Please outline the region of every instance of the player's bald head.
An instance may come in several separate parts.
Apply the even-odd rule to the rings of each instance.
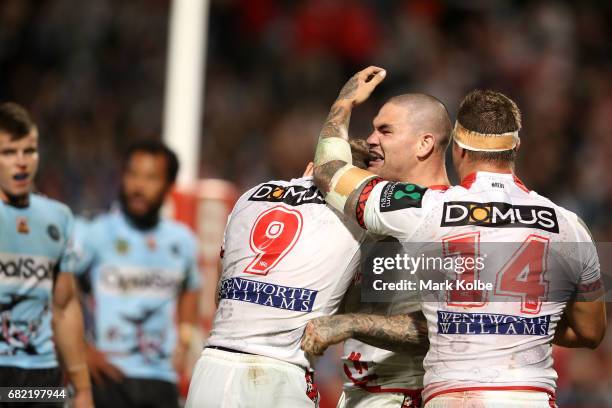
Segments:
[[[447,109],[441,101],[430,95],[419,93],[412,93],[395,96],[389,99],[387,103],[395,105],[405,110],[410,127],[414,133],[423,134],[428,133],[433,135],[436,140],[436,149],[443,152],[449,143],[452,130],[452,126]]]

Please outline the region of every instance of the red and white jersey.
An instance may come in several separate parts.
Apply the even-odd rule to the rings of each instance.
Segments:
[[[443,271],[450,285],[430,292],[422,301],[422,309],[428,321],[430,348],[425,359],[424,401],[440,394],[465,389],[513,389],[538,390],[554,393],[557,374],[552,366],[551,345],[555,330],[569,297],[595,291],[601,287],[599,261],[589,233],[575,214],[530,191],[512,174],[478,172],[466,177],[462,183],[443,192],[424,188],[412,184],[372,181],[359,199],[358,221],[372,233],[392,236],[405,243],[438,243],[444,259],[479,259],[488,255],[483,250],[497,244],[497,252],[483,261],[484,268],[475,267],[460,274],[455,270]],[[456,285],[460,281],[469,283],[488,282],[491,288],[467,288]],[[569,296],[558,296],[565,291]],[[420,279],[426,284],[426,275]]]
[[[413,391],[420,391],[423,387],[424,370],[423,366],[424,352],[394,352],[372,346],[355,339],[349,339],[344,342],[344,354],[342,360],[342,368],[345,390],[358,389],[374,393],[388,392],[395,393],[407,393]],[[389,316],[416,312],[420,312],[421,308],[418,297],[416,293],[396,293],[395,298],[387,298],[385,302],[368,302],[362,301],[362,287],[361,272],[358,272],[345,297],[344,308],[344,313],[363,313]],[[392,242],[386,239],[383,245],[402,245],[396,241]]]
[[[223,270],[219,287],[220,304],[216,313],[208,345],[229,348],[245,352],[274,358],[309,368],[310,364],[300,345],[305,325],[311,319],[336,312],[359,264],[360,245],[366,234],[359,226],[328,206],[310,177],[284,181],[273,181],[261,184],[246,192],[238,201],[229,217],[224,239],[222,261]]]

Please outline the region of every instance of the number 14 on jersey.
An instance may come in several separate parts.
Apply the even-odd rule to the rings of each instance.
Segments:
[[[549,283],[545,278],[549,239],[535,234],[530,234],[500,270],[496,273],[494,295],[520,299],[520,305],[521,313],[530,314],[535,314],[539,313],[543,301],[546,297]],[[480,235],[478,231],[449,237],[443,239],[443,248],[444,256],[457,256],[477,258],[480,254]],[[487,292],[479,290],[455,290],[447,292],[447,303],[451,306],[471,307],[475,308],[482,307],[488,303]],[[479,279],[480,271],[473,269],[467,269],[463,274],[457,274],[457,279],[462,279],[467,282],[473,282]]]

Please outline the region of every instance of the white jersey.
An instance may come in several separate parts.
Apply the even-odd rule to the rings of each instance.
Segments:
[[[404,183],[381,182],[359,200],[365,217],[357,220],[373,233],[392,236],[405,243],[438,243],[442,258],[455,261],[469,257],[476,261],[467,272],[443,266],[440,274],[447,277],[447,285],[434,288],[422,298],[422,309],[428,321],[430,348],[425,359],[424,401],[437,395],[464,389],[528,390],[543,391],[554,394],[556,373],[552,366],[551,345],[555,330],[569,297],[599,290],[601,283],[598,257],[589,234],[576,215],[528,189],[512,174],[479,172],[466,177],[462,184],[442,192]],[[498,245],[495,255],[486,259],[485,247],[490,249],[492,245]],[[465,287],[466,281],[473,284],[486,283],[492,287]],[[422,276],[422,282],[426,283],[427,276]]]
[[[352,338],[344,341],[344,351],[342,361],[342,369],[344,380],[344,390],[349,391],[358,389],[372,393],[403,393],[420,392],[423,386],[424,370],[423,366],[424,352],[395,352],[375,347]],[[366,302],[361,300],[362,288],[361,271],[356,276],[345,298],[344,313],[357,313],[374,314],[388,316],[420,312],[421,308],[418,297],[410,293],[396,293],[395,298],[389,298],[387,302]],[[402,245],[395,240],[384,239],[385,245]]]
[[[312,176],[289,181],[274,181],[258,185],[244,194],[237,202],[229,218],[225,233],[222,262],[223,270],[219,289],[220,303],[216,313],[208,345],[227,348],[278,359],[307,368],[311,365],[300,346],[305,325],[309,320],[336,312],[358,266],[360,245],[366,234],[360,227],[326,205],[321,194],[314,185]]]

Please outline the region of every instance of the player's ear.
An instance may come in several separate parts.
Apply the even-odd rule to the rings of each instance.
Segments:
[[[433,151],[435,146],[435,137],[430,134],[425,134],[421,136],[419,141],[417,145],[417,158],[422,160],[427,158]]]
[[[314,165],[313,161],[309,162],[305,169],[303,174],[302,177],[306,177],[313,176]]]
[[[520,148],[521,144],[521,142],[520,138],[519,138],[516,145],[514,149],[515,149],[516,152],[518,152]]]

